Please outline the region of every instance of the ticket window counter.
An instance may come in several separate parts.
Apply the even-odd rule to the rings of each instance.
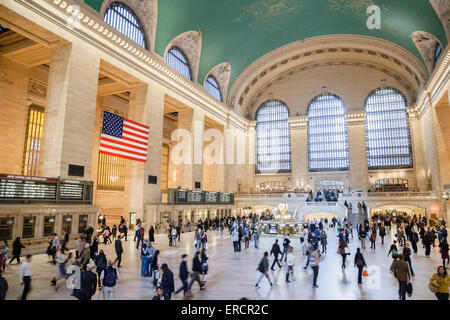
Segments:
[[[62,226],[62,230],[66,231],[66,233],[70,235],[72,232],[72,216],[70,215],[65,215],[67,216],[63,216]]]
[[[88,227],[88,215],[81,215],[79,216],[78,229],[78,233],[84,233],[85,231]]]
[[[44,217],[43,236],[45,237],[53,235],[55,231],[55,218],[52,216],[48,216]]]
[[[12,240],[13,234],[14,218],[10,218],[9,217],[5,218],[1,218],[0,221],[0,240]]]
[[[191,223],[197,222],[196,221],[195,211],[191,211],[190,215],[190,219]]]
[[[170,223],[171,219],[171,213],[169,212],[161,212],[160,215],[160,224],[161,228],[166,228],[166,226]]]
[[[34,217],[24,217],[23,220],[23,224],[22,237],[23,239],[27,239],[34,238],[35,236],[35,228],[36,218]]]

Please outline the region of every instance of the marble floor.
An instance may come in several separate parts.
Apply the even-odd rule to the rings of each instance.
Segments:
[[[336,253],[337,248],[336,233],[333,229],[328,234],[328,252],[321,259],[318,281],[319,288],[312,290],[312,269],[303,270],[306,259],[301,253],[298,239],[293,240],[297,262],[294,269],[295,282],[285,283],[285,268],[269,273],[275,284],[271,289],[266,279],[262,280],[260,290],[253,287],[260,273],[255,270],[264,251],[270,251],[274,238],[260,238],[260,249],[254,249],[252,243],[249,249],[245,250],[243,244],[241,254],[234,254],[230,235],[225,232],[222,240],[219,232],[208,232],[209,245],[208,249],[209,261],[209,271],[207,278],[206,290],[200,291],[197,284],[193,285],[192,293],[183,298],[182,294],[173,296],[173,299],[213,300],[236,300],[244,297],[253,300],[269,299],[274,300],[394,300],[398,299],[398,284],[389,270],[392,259],[387,256],[390,244],[390,237],[386,237],[384,247],[378,238],[376,250],[367,249],[363,251],[367,264],[379,267],[379,287],[368,286],[366,277],[362,286],[357,286],[357,269],[353,265],[354,254],[360,243],[357,239],[351,240],[350,247],[352,254],[348,258],[347,268],[342,272],[341,265],[341,256]],[[116,289],[116,300],[142,300],[151,299],[155,292],[150,279],[140,277],[140,250],[136,249],[131,236],[127,242],[123,242],[124,252],[122,266],[120,273],[121,277]],[[34,255],[32,268],[33,274],[32,290],[28,298],[32,300],[69,300],[74,299],[67,288],[62,283],[57,291],[48,285],[54,274],[55,266],[47,263],[47,255]],[[441,263],[438,247],[433,248],[431,258],[425,258],[423,248],[419,247],[419,252],[411,258],[416,276],[413,280],[413,296],[407,299],[420,300],[434,300],[435,296],[428,290],[428,281]],[[169,247],[167,237],[163,235],[157,235],[155,247],[161,251],[161,263],[167,263],[175,275],[176,289],[181,284],[178,278],[178,268],[182,253],[189,254],[188,264],[190,269],[194,250],[193,233],[184,233],[176,248]],[[7,295],[7,300],[19,299],[22,288],[18,283],[19,265],[8,265],[4,276],[8,280],[10,288]],[[108,258],[115,258],[113,245],[101,246]],[[102,293],[97,292],[94,299],[102,299]]]

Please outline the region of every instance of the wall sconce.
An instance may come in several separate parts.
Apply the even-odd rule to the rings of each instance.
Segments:
[[[446,200],[450,199],[449,198],[449,194],[447,192],[443,192],[442,198]]]
[[[66,220],[67,222],[71,222],[72,220],[71,216],[70,218],[69,216]]]

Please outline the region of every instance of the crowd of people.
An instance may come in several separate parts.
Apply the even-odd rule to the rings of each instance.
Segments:
[[[343,191],[338,189],[325,189],[323,190],[318,190],[314,196],[314,194],[312,190],[310,190],[307,197],[306,202],[320,202],[324,201],[329,202],[337,202],[339,197],[339,193],[343,193]]]
[[[346,218],[342,221],[336,217],[309,221],[299,235],[301,255],[305,256],[303,270],[312,269],[312,288],[318,288],[320,259],[327,254],[329,230],[336,230],[337,253],[342,257],[340,268],[345,272],[351,252],[349,244],[357,238],[360,244],[354,253],[353,265],[358,269],[357,284],[362,285],[364,273],[367,266],[364,254],[367,250],[376,250],[377,243],[384,244],[384,238],[390,234],[391,244],[387,253],[392,259],[389,269],[399,284],[399,298],[403,300],[412,292],[411,278],[415,276],[412,257],[418,253],[421,242],[425,257],[430,257],[431,246],[438,246],[443,262],[429,280],[429,290],[434,293],[439,300],[448,300],[450,280],[447,271],[449,260],[446,223],[442,221],[432,227],[426,217],[409,215],[405,212],[394,212],[385,211],[375,213],[370,220],[366,219],[354,227]],[[155,228],[150,225],[146,233],[142,222],[138,220],[134,229],[134,242],[141,261],[140,276],[150,282],[155,289],[154,300],[169,300],[176,294],[188,295],[196,282],[201,291],[206,288],[209,261],[208,250],[208,231],[220,231],[220,238],[223,238],[224,230],[228,229],[235,254],[240,254],[242,242],[245,250],[249,249],[251,244],[256,249],[260,248],[259,243],[261,232],[258,222],[267,216],[251,214],[246,216],[208,219],[198,221],[195,225],[169,223],[167,227],[169,246],[175,247],[182,239],[181,234],[184,230],[193,228],[194,252],[189,269],[189,257],[186,253],[182,254],[178,272],[180,287],[176,289],[174,274],[167,263],[162,261],[160,250],[155,246]],[[52,269],[53,277],[49,284],[57,290],[62,282],[72,289],[71,295],[80,300],[90,300],[97,292],[101,292],[104,300],[114,300],[116,296],[116,286],[121,278],[119,271],[122,265],[122,257],[124,250],[122,241],[127,241],[128,228],[123,216],[119,225],[107,226],[105,217],[101,222],[99,229],[87,228],[82,236],[75,240],[75,251],[68,250],[69,238],[67,233],[63,232],[60,238],[56,233],[52,236],[46,249],[49,264],[55,265]],[[269,271],[275,271],[275,267],[286,270],[285,283],[295,282],[294,271],[296,253],[290,235],[284,234],[281,244],[276,238],[270,251],[266,251],[257,267],[259,274],[255,287],[259,289],[262,279],[266,278],[270,286],[274,284]],[[20,259],[23,246],[19,237],[12,243],[12,255],[9,263],[16,261],[20,264],[19,282],[23,287],[21,299],[26,300],[31,289],[33,256],[27,255],[23,264]],[[4,241],[0,251],[0,270],[5,271],[9,248],[8,242]],[[8,283],[0,271],[0,300],[5,299],[8,289]],[[115,257],[107,257],[104,250],[99,247],[100,238],[105,246],[113,244]],[[370,249],[365,245],[368,238],[370,242]],[[268,261],[273,255],[273,262]]]

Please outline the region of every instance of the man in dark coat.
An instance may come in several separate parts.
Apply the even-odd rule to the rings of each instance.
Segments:
[[[121,259],[123,251],[122,243],[120,239],[120,237],[118,237],[115,242],[115,250],[117,257],[114,263],[118,262],[117,267],[121,267]]]
[[[95,294],[97,286],[97,275],[91,271],[95,268],[95,263],[91,263],[87,265],[87,270],[81,272],[81,277],[80,282],[82,295],[80,300],[91,300],[92,296]]]
[[[187,257],[188,257],[185,253],[182,257],[182,262],[180,263],[179,276],[179,277],[182,282],[183,286],[176,291],[175,294],[177,294],[183,290],[183,292],[185,295],[188,290],[188,283],[187,281],[189,273],[188,271],[187,264]]]
[[[169,266],[166,263],[162,264],[161,268],[163,272],[161,280],[161,286],[165,295],[167,295],[170,299],[172,294],[175,290],[174,285],[174,276],[172,272],[168,267]]]
[[[15,260],[17,260],[18,264],[21,264],[20,259],[22,248],[25,248],[22,244],[20,240],[20,237],[17,237],[13,243],[13,250],[12,252],[13,256],[10,261],[9,264],[13,264],[11,263]]]
[[[276,239],[274,244],[273,245],[270,253],[272,256],[272,254],[274,255],[274,259],[273,263],[271,267],[271,270],[274,271],[274,268],[275,264],[279,264],[278,265],[281,269],[281,265],[278,259],[278,255],[281,254],[282,254],[280,247],[278,244],[278,239]]]

